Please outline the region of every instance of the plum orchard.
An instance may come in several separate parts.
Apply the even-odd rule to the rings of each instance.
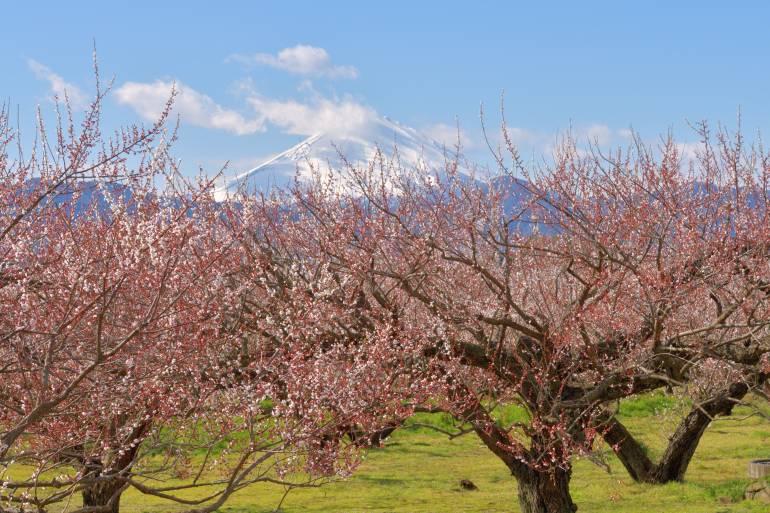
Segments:
[[[555,154],[553,163],[533,170],[522,165],[514,147],[509,145],[510,165],[498,154],[502,175],[485,184],[461,175],[451,161],[443,173],[428,177],[380,156],[366,167],[348,166],[339,177],[319,178],[308,186],[296,186],[289,196],[262,202],[259,240],[265,262],[299,272],[308,296],[321,305],[335,304],[344,314],[325,320],[330,327],[317,343],[341,354],[351,350],[351,371],[381,360],[384,372],[412,376],[405,403],[427,399],[421,406],[446,411],[472,425],[482,442],[506,464],[518,482],[520,507],[525,512],[569,512],[575,509],[569,490],[572,456],[588,452],[597,436],[619,434],[606,408],[619,399],[659,388],[698,383],[706,398],[722,397],[729,382],[741,389],[726,393],[732,402],[765,380],[770,298],[768,199],[769,158],[756,149],[746,149],[740,136],[731,141],[721,134],[713,146],[704,127],[704,151],[700,158],[686,167],[672,139],[655,152],[640,144],[612,155],[584,154],[568,139]],[[527,421],[503,425],[493,417],[499,403],[519,403],[528,413]],[[620,453],[627,438],[620,436],[612,445]],[[385,333],[392,338],[384,344],[378,335]],[[312,293],[320,282],[325,293]]]
[[[770,297],[770,234],[768,189],[770,159],[761,148],[746,148],[741,137],[711,139],[704,126],[702,155],[686,166],[672,139],[653,152],[638,142],[627,151],[605,155],[582,152],[567,138],[548,165],[527,169],[510,143],[498,177],[484,183],[459,173],[455,161],[435,175],[378,156],[365,167],[347,165],[339,174],[319,172],[315,180],[266,197],[239,195],[217,204],[209,180],[185,181],[168,153],[175,136],[163,128],[171,103],[151,128],[129,127],[106,138],[100,129],[100,108],[105,92],[101,90],[78,126],[67,106],[50,133],[41,119],[36,144],[25,150],[2,111],[0,126],[0,511],[51,511],[70,503],[70,511],[116,513],[122,492],[131,487],[200,512],[217,510],[236,490],[258,481],[277,481],[292,487],[353,471],[360,449],[352,440],[398,424],[416,410],[446,411],[470,425],[483,443],[506,464],[518,483],[520,507],[526,513],[562,513],[576,510],[569,493],[572,457],[589,452],[597,436],[608,440],[637,480],[680,479],[705,425],[766,380]],[[686,385],[698,404],[660,463],[652,463],[611,412],[618,399],[660,388]],[[497,405],[520,404],[527,418],[507,425],[495,419]]]

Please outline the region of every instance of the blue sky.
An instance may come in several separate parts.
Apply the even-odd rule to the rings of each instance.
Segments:
[[[682,141],[694,139],[685,122],[705,119],[733,126],[740,106],[746,131],[770,130],[770,30],[770,4],[763,2],[651,2],[415,2],[155,2],[11,2],[3,6],[3,23],[0,32],[0,96],[18,108],[22,119],[31,119],[37,104],[48,110],[52,91],[64,89],[87,96],[93,88],[90,64],[92,43],[95,39],[104,76],[115,76],[115,87],[105,110],[109,124],[149,119],[169,84],[176,81],[183,89],[178,111],[182,117],[181,140],[176,150],[188,168],[202,165],[210,171],[228,159],[238,171],[318,130],[330,130],[375,112],[442,138],[459,119],[470,152],[483,158],[479,125],[479,104],[484,103],[491,127],[498,126],[500,94],[505,91],[506,117],[523,146],[545,151],[554,134],[572,125],[578,134],[620,145],[629,126],[651,139],[671,128]]]

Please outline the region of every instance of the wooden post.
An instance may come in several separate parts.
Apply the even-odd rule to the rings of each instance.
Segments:
[[[756,460],[749,462],[748,467],[748,471],[749,477],[754,478],[762,478],[770,476],[770,459],[766,459],[762,460]]]

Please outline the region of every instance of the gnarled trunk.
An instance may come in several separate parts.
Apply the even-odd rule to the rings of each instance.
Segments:
[[[713,416],[709,416],[699,409],[693,409],[681,422],[672,436],[666,449],[660,460],[647,480],[648,483],[662,484],[673,481],[682,481],[690,462],[705,430],[713,419]]]
[[[571,498],[569,487],[571,475],[571,468],[567,469],[555,468],[547,472],[538,472],[522,461],[514,454],[505,448],[511,444],[506,431],[500,428],[490,421],[487,413],[478,408],[471,413],[476,417],[472,422],[476,433],[485,445],[504,462],[518,482],[518,496],[520,507],[522,513],[573,513],[578,510]]]
[[[97,482],[82,491],[83,507],[99,508],[94,510],[105,513],[119,513],[120,498],[124,487],[122,483],[116,479],[104,479]]]
[[[573,513],[578,510],[571,498],[569,491],[569,485],[571,474],[571,470],[556,469],[546,473],[528,469],[527,471],[519,472],[515,475],[518,481],[518,496],[520,507],[522,513]]]
[[[699,405],[695,405],[670,437],[665,451],[657,464],[649,459],[644,448],[623,425],[614,417],[607,420],[607,428],[603,434],[604,440],[614,448],[618,457],[634,481],[656,484],[662,484],[674,481],[682,481],[691,460],[705,430],[715,417],[721,415],[730,415],[735,404],[748,393],[749,387],[744,381],[732,384],[725,390]]]
[[[613,448],[618,458],[624,466],[632,479],[638,482],[648,482],[655,468],[655,463],[648,456],[645,449],[627,429],[623,424],[614,417],[609,417],[607,421],[607,425],[603,433],[603,438],[607,444]]]
[[[103,462],[98,459],[87,459],[83,460],[89,475],[95,479],[94,483],[82,490],[82,495],[83,506],[94,508],[92,511],[100,513],[119,513],[120,498],[127,485],[123,479],[118,478],[118,474],[126,474],[131,470],[139,448],[138,441],[146,434],[150,427],[150,421],[138,423],[132,430],[126,439],[130,444],[113,463],[112,470],[105,474],[105,468]]]

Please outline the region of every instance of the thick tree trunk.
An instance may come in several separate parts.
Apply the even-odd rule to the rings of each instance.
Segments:
[[[509,449],[514,443],[508,431],[498,426],[479,402],[474,402],[463,413],[462,418],[471,424],[480,440],[486,445],[489,450],[504,462],[518,482],[518,496],[521,513],[574,513],[578,509],[572,500],[569,489],[571,469],[554,468],[547,472],[538,472],[532,467],[539,461],[532,456],[531,451],[514,452]],[[559,439],[545,438],[531,437],[532,447],[559,449]],[[535,450],[535,455],[540,451]]]
[[[715,416],[730,415],[735,404],[748,393],[749,387],[744,381],[732,384],[726,389],[700,405],[695,405],[670,437],[667,447],[659,462],[655,463],[650,460],[644,448],[622,424],[614,417],[610,418],[603,436],[606,442],[614,448],[618,457],[634,481],[656,484],[662,484],[674,481],[683,481],[686,471],[704,432]]]
[[[96,511],[107,513],[119,513],[119,507],[122,490],[122,485],[118,480],[107,479],[99,482],[82,491],[83,507],[99,508]]]
[[[82,491],[83,506],[94,508],[92,511],[100,513],[119,513],[121,495],[126,488],[125,482],[117,478],[114,473],[105,475],[103,462],[97,459],[85,460],[85,465],[89,475],[97,479],[95,483]],[[150,427],[150,422],[143,422],[135,426],[127,438],[127,442],[132,442],[117,459],[112,466],[114,472],[118,472],[122,474],[130,472],[139,447],[138,440],[143,437]]]
[[[607,421],[607,425],[606,429],[603,433],[603,437],[606,443],[611,446],[633,480],[639,482],[649,482],[649,478],[653,473],[656,464],[649,458],[644,447],[640,444],[626,428],[625,426],[614,417],[610,417]]]
[[[578,510],[571,498],[569,491],[569,485],[571,474],[570,470],[559,469],[550,473],[545,473],[529,470],[525,472],[517,473],[518,487],[518,496],[520,507],[522,513],[573,513]]]
[[[660,484],[675,481],[683,481],[686,471],[704,432],[714,417],[708,416],[701,411],[694,409],[683,419],[670,439],[667,447],[659,462],[655,467],[654,471],[646,482]]]

